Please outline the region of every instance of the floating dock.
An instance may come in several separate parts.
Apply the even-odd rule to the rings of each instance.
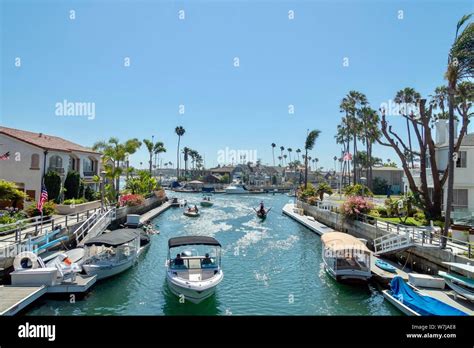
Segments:
[[[161,205],[160,206],[149,211],[140,216],[140,222],[143,223],[150,220],[158,215],[159,215],[171,207],[171,203],[168,201],[169,202],[165,202]]]
[[[289,203],[284,206],[282,210],[284,214],[290,217],[314,232],[320,235],[330,232],[335,232],[337,231],[319,222],[312,217],[311,216],[307,216],[298,212],[298,209],[295,204]]]
[[[406,282],[408,282],[408,273],[404,271],[402,267],[398,264],[394,262],[390,261],[384,258],[383,261],[391,265],[396,269],[395,273],[389,272],[382,269],[376,266],[375,262],[379,258],[372,254],[371,261],[371,270],[373,278],[383,285],[388,287],[391,281],[395,276],[399,276]]]
[[[96,275],[92,276],[88,276],[77,274],[74,281],[70,280],[66,280],[59,284],[47,287],[47,293],[54,293],[58,294],[71,293],[82,293],[86,292],[96,283],[97,279]]]
[[[29,305],[38,299],[42,296],[47,292],[47,288],[44,286],[21,287],[13,286],[0,286],[0,316],[11,316],[16,314]]]

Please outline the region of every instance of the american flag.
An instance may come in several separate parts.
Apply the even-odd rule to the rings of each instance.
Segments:
[[[343,158],[344,161],[351,161],[352,159],[352,154],[349,152],[345,152]]]
[[[6,152],[5,154],[1,155],[0,156],[0,160],[9,160],[10,156],[10,152]]]
[[[43,183],[42,186],[40,198],[37,204],[37,209],[42,213],[43,208],[44,204],[48,199],[48,195],[46,187]]]

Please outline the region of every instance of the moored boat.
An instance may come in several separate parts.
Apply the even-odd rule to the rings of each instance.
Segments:
[[[225,188],[225,193],[228,194],[245,194],[250,192],[245,188],[246,187],[242,184],[238,183],[234,183]]]
[[[348,234],[339,232],[329,232],[323,234],[321,238],[323,246],[323,260],[325,269],[329,275],[338,281],[361,282],[365,282],[371,278],[370,262],[371,252],[362,241]]]
[[[221,244],[215,239],[211,237],[201,236],[185,236],[168,239],[168,256],[165,264],[166,268],[166,277],[169,288],[171,292],[179,297],[183,296],[187,300],[194,303],[198,303],[213,295],[216,287],[222,280],[224,275],[221,266]],[[204,248],[211,249],[211,252],[199,253],[195,248]],[[171,255],[177,250],[176,258],[172,258]]]
[[[459,295],[463,297],[472,302],[474,302],[474,281],[473,277],[474,273],[474,266],[460,263],[448,262],[444,262],[449,268],[450,272],[439,271],[438,273],[445,281],[448,286]],[[453,269],[457,270],[460,272],[464,271],[470,276],[465,276],[452,271]]]
[[[383,296],[392,304],[402,312],[407,315],[414,316],[465,316],[467,314],[458,309],[451,306],[435,298],[426,295],[417,289],[406,284],[400,276],[395,276],[390,283],[391,290],[383,290]]]
[[[139,253],[140,247],[140,229],[133,229],[125,228],[112,231],[91,239],[87,240],[84,244],[85,251],[84,260],[82,267],[85,273],[89,275],[97,275],[98,280],[107,278],[123,272],[132,267]]]
[[[379,268],[385,271],[392,273],[396,273],[396,268],[387,262],[380,259],[378,259],[375,261],[375,265]]]

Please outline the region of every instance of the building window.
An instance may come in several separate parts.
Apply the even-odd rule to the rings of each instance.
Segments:
[[[57,168],[62,168],[62,158],[59,156],[56,155],[51,157],[49,163],[50,163],[50,167]]]
[[[453,209],[467,209],[468,207],[468,189],[454,189],[453,192]]]
[[[456,167],[459,168],[467,168],[467,151],[459,151],[458,154],[458,158],[456,163]]]
[[[31,164],[30,169],[36,170],[40,169],[39,168],[40,157],[39,154],[33,154],[31,157]]]
[[[70,156],[69,158],[69,162],[68,169],[69,171],[73,171],[76,170],[76,160],[75,158]]]
[[[87,159],[83,159],[83,169],[84,173],[90,173],[94,171],[94,167],[93,162],[90,158],[85,158]]]

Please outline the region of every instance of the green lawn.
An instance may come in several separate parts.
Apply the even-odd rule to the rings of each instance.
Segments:
[[[412,226],[426,226],[421,222],[416,220],[412,217],[410,217],[406,220],[405,225]],[[403,219],[402,221],[397,217],[388,218],[380,217],[379,220],[381,220],[385,221],[399,224],[403,224]]]
[[[398,200],[403,196],[398,195],[391,195],[392,200]],[[374,198],[385,198],[386,200],[387,196],[388,195],[374,195]]]

